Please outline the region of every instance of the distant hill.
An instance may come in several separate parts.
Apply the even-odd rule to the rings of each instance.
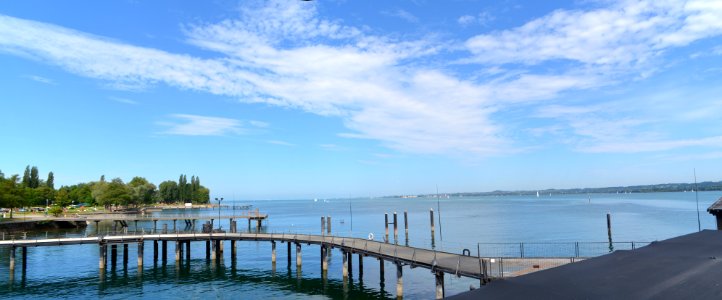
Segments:
[[[644,185],[626,186],[591,188],[556,189],[534,190],[506,191],[499,190],[487,192],[476,192],[446,193],[441,196],[459,197],[460,196],[483,196],[516,195],[535,195],[538,191],[541,195],[554,194],[575,194],[598,193],[640,193],[663,192],[672,192],[695,191],[695,183],[665,183],[667,184]],[[722,181],[713,182],[709,181],[705,182],[697,183],[697,187],[699,191],[718,191],[722,190]],[[428,194],[424,195],[411,195],[389,196],[395,198],[432,197],[435,197],[435,194]]]

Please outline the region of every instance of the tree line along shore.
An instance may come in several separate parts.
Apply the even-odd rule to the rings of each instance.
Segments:
[[[55,179],[53,171],[48,173],[46,179],[42,179],[36,166],[27,166],[22,176],[18,174],[7,176],[0,170],[0,208],[9,208],[11,215],[13,209],[22,208],[51,206],[51,210],[56,213],[70,207],[83,206],[122,207],[131,207],[161,205],[184,203],[205,204],[209,203],[210,197],[209,189],[201,185],[199,177],[192,175],[189,182],[185,174],[181,174],[177,181],[167,180],[162,182],[157,186],[143,177],[136,176],[126,183],[118,177],[108,181],[103,174],[98,181],[94,181],[55,188]]]

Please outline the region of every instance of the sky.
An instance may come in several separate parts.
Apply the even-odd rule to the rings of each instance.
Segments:
[[[0,1],[0,169],[6,174],[21,174],[27,165],[37,166],[42,174],[53,170],[57,186],[108,178],[142,176],[157,184],[184,174],[198,176],[214,197],[238,199],[281,199],[354,197],[436,193],[487,191],[616,186],[693,181],[695,169],[698,181],[722,181],[722,1],[617,1],[595,0],[559,1],[474,1],[470,0],[354,1],[345,0],[287,1],[44,1]]]

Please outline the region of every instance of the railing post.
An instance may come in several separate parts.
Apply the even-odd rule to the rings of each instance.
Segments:
[[[524,258],[524,243],[522,243],[524,242],[520,243],[520,257],[523,258]]]
[[[575,242],[575,257],[577,257],[578,259],[579,255],[579,242]]]

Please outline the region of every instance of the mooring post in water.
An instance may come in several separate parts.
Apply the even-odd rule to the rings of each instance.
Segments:
[[[104,270],[106,266],[105,264],[106,260],[106,244],[100,242],[99,247],[99,269]],[[14,268],[14,261],[15,247],[12,247],[11,256],[11,262],[10,266],[11,272]]]
[[[434,212],[432,207],[430,210],[430,220],[431,232],[431,236],[432,244],[434,244],[435,237],[435,233],[434,216]]]
[[[232,240],[230,241],[231,247],[231,259],[234,260],[236,259],[236,240]]]
[[[153,242],[153,256],[154,262],[157,262],[158,258],[158,242],[159,241],[155,240]]]
[[[381,285],[384,285],[385,277],[384,267],[385,267],[384,261],[382,258],[379,258],[379,263],[380,277],[380,281]]]
[[[126,266],[127,266],[128,262],[128,244],[126,243],[127,244],[123,244],[123,265]]]
[[[272,264],[275,265],[276,263],[276,257],[277,259],[276,250],[276,243],[275,241],[271,241],[272,247],[272,255],[271,260],[272,258]]]
[[[322,244],[320,248],[321,250],[321,260],[322,272],[325,273],[328,271],[328,260],[327,256],[328,252],[328,249],[325,244]]]
[[[191,258],[191,242],[190,240],[185,242],[186,244],[186,260],[189,262]]]
[[[325,222],[325,218],[323,215],[321,218],[321,234],[324,235],[325,233],[325,229],[326,225]]]
[[[114,268],[116,266],[117,258],[117,246],[118,245],[115,244],[111,245],[111,266]]]
[[[99,224],[100,220],[95,220],[94,223],[95,221],[95,225],[96,235],[99,235]]]
[[[301,255],[302,255],[301,245],[300,243],[296,243],[296,264],[297,268],[300,268],[302,264],[302,259]]]
[[[206,254],[206,258],[207,260],[211,258],[211,242],[212,241],[209,240],[205,241]]]
[[[435,299],[443,299],[444,297],[444,273],[442,272],[437,272],[435,273],[436,291],[436,295]]]
[[[142,268],[143,266],[143,262],[144,244],[144,240],[143,242],[142,240],[138,242],[137,247],[137,264],[139,268]]]
[[[404,216],[405,234],[405,245],[408,246],[409,239],[408,238],[408,216],[407,211],[404,211]]]
[[[27,267],[27,247],[22,247],[22,257],[23,255],[22,269],[23,273],[24,273]]]
[[[16,248],[15,246],[11,246],[10,252],[10,256],[9,269],[11,273],[14,271],[15,265],[15,256]],[[100,262],[101,268],[104,268],[104,266],[102,262],[102,254],[101,257],[101,264]],[[101,250],[102,252],[102,249]]]
[[[360,253],[358,255],[358,260],[359,266],[358,264],[359,275],[359,279],[362,280],[363,274],[363,255],[364,254]]]
[[[330,235],[332,231],[332,225],[331,227],[332,223],[331,216],[329,215],[326,220],[327,220],[327,234],[329,234]]]
[[[175,254],[175,260],[176,262],[180,261],[181,257],[181,241],[176,241]]]
[[[613,250],[612,234],[611,227],[611,217],[609,212],[606,216],[608,233],[609,249],[611,253]]]
[[[342,252],[342,260],[343,258],[342,267],[342,273],[343,279],[347,279],[349,274],[348,266],[347,262],[348,260],[348,256],[346,251],[345,250],[341,250]]]
[[[387,243],[388,243],[389,239],[389,234],[388,223],[389,225],[388,218],[388,213],[385,213],[385,235],[384,242]]]
[[[168,241],[164,240],[162,242],[162,250],[161,248],[162,254],[162,261],[165,262],[166,262],[167,258],[167,242]]]
[[[351,251],[347,251],[349,252],[346,252],[348,257],[347,262],[348,266],[348,270],[349,276],[352,276],[353,272],[353,267],[352,269],[353,261],[353,252]]]
[[[288,267],[290,270],[291,266],[291,242],[289,241],[287,241],[287,259]]]
[[[156,230],[157,226],[157,220],[153,220],[153,225],[154,223],[153,228],[153,233],[155,233],[157,229]]]
[[[402,264],[399,262],[396,263],[397,275],[397,284],[396,288],[397,292],[397,298],[402,298],[403,296],[403,273]]]
[[[397,244],[398,244],[398,224],[397,213],[395,212],[393,213],[394,229],[394,243]]]

